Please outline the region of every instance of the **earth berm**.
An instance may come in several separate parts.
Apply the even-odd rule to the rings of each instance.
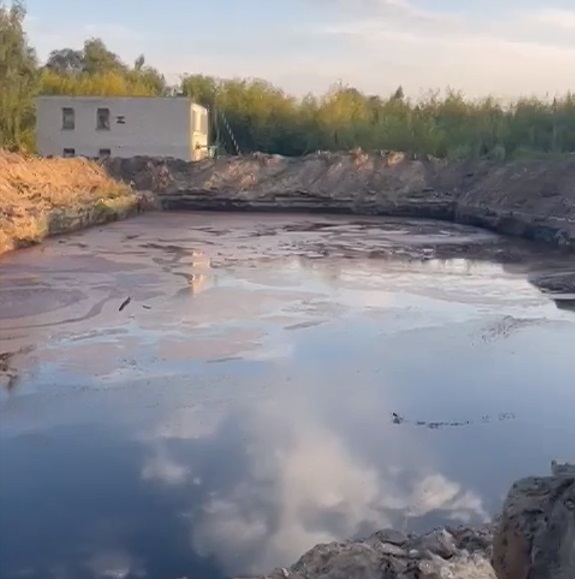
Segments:
[[[481,226],[498,232],[575,248],[575,154],[558,159],[520,161],[503,163],[484,161],[455,162],[394,152],[368,153],[358,150],[340,153],[320,152],[297,158],[260,154],[212,159],[192,163],[171,159],[134,158],[109,160],[106,166],[112,176],[132,183],[136,189],[153,191],[159,196],[164,207],[169,209],[242,210],[327,212],[434,218]]]

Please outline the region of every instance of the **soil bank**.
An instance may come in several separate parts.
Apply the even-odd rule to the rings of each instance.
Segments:
[[[455,162],[427,157],[416,157],[394,152],[368,153],[355,150],[341,153],[319,152],[298,158],[262,154],[206,160],[194,163],[165,159],[134,158],[109,160],[107,167],[111,175],[133,183],[136,189],[153,191],[158,194],[164,207],[171,209],[333,212],[440,219],[484,227],[502,233],[569,247],[575,246],[575,155],[555,160],[535,160],[505,163],[483,161]]]
[[[8,251],[40,242],[45,237],[74,231],[93,225],[117,220],[139,211],[145,204],[145,195],[133,191],[129,186],[110,177],[98,163],[82,159],[44,159],[36,157],[26,157],[0,150],[0,254]]]

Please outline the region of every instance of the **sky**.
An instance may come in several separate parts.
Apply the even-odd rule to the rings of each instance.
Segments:
[[[388,94],[401,84],[408,95],[416,97],[429,90],[451,87],[472,98],[489,94],[505,99],[520,95],[553,96],[575,88],[575,0],[204,0],[100,0],[94,3],[71,0],[28,0],[27,31],[42,60],[52,49],[65,47],[80,48],[85,37],[100,37],[128,63],[144,52],[148,63],[160,69],[173,82],[183,73],[199,73],[225,77],[256,77],[268,80],[297,95],[323,92],[338,81],[370,93]]]

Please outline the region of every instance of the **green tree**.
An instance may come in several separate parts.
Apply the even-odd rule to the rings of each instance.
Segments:
[[[84,64],[83,71],[89,74],[104,74],[110,72],[123,72],[127,71],[127,66],[121,60],[119,56],[108,49],[102,39],[98,38],[91,38],[85,41],[83,49],[83,60]]]
[[[61,73],[78,73],[84,71],[84,56],[83,51],[69,48],[53,50],[50,54],[46,63],[46,68]]]
[[[134,62],[132,70],[128,71],[127,75],[130,81],[135,86],[140,86],[147,91],[148,96],[168,96],[169,88],[165,78],[157,69],[146,64],[145,56],[142,53]]]
[[[9,8],[4,3],[0,2],[0,146],[14,148],[23,147],[27,148],[31,147],[34,110],[33,99],[37,86],[37,62],[35,53],[28,43],[23,24],[26,14],[25,7],[21,1],[15,0]]]

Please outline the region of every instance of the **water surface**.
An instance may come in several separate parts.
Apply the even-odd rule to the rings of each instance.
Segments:
[[[575,315],[530,282],[539,274],[575,272],[573,258],[468,228],[433,223],[390,220],[283,216],[156,214],[52,241],[0,259],[0,534],[0,578],[221,578],[289,565],[313,544],[362,535],[387,525],[416,532],[438,525],[483,522],[496,512],[511,482],[520,476],[545,473],[552,458],[574,458]]]

